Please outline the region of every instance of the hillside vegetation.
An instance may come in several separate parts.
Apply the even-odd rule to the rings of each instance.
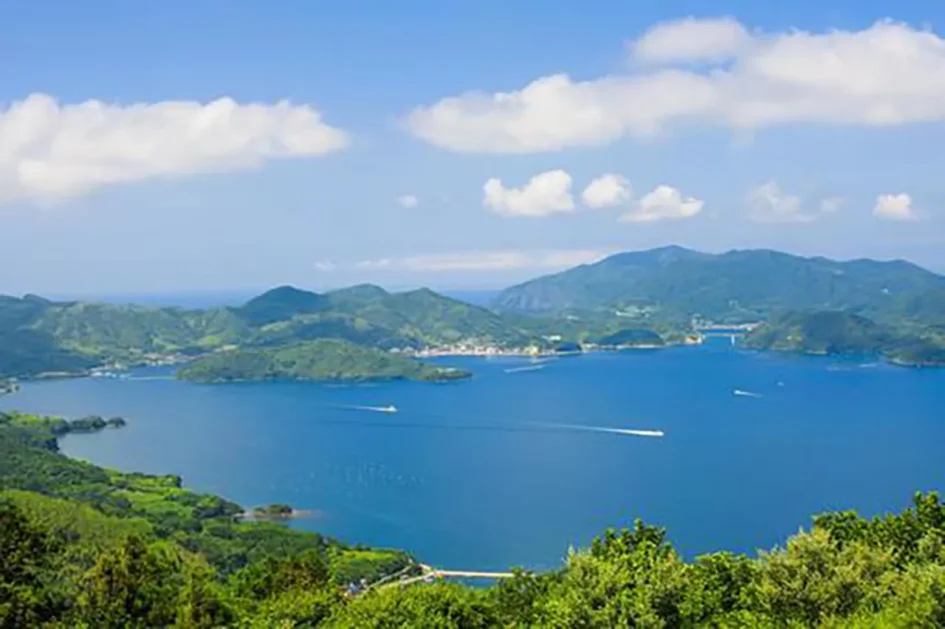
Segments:
[[[849,355],[880,356],[900,364],[918,366],[945,365],[945,335],[934,330],[915,326],[882,324],[852,313],[828,312],[793,312],[781,314],[749,333],[744,340],[745,346],[760,349],[788,351],[825,355]]]
[[[119,473],[59,455],[53,427],[63,420],[0,412],[0,627],[79,626],[93,627],[158,626],[205,627],[228,626],[252,620],[254,626],[276,626],[276,619],[306,620],[341,600],[341,586],[363,578],[369,581],[413,566],[412,560],[402,552],[353,548],[314,533],[298,532],[276,523],[241,520],[242,507],[217,496],[196,493],[183,488],[180,477]]]
[[[622,333],[627,345],[682,342],[691,331],[693,317],[724,323],[765,321],[792,312],[841,311],[896,328],[895,334],[912,338],[911,347],[881,352],[903,362],[939,364],[937,340],[945,334],[945,278],[904,261],[881,262],[866,260],[840,262],[818,257],[805,258],[767,250],[732,251],[714,256],[676,247],[624,253],[508,288],[494,299],[494,311],[455,300],[426,289],[392,293],[374,285],[360,285],[321,294],[281,285],[235,308],[188,309],[80,302],[54,302],[31,295],[22,298],[0,297],[0,378],[48,373],[80,373],[105,363],[139,364],[160,356],[191,357],[237,346],[242,349],[285,347],[314,340],[335,339],[384,350],[469,345],[515,348],[535,345],[549,349],[557,342],[612,345]]]
[[[585,550],[571,551],[561,569],[539,575],[522,572],[489,588],[419,583],[408,587],[384,586],[351,597],[345,594],[349,582],[411,572],[419,568],[403,553],[346,546],[313,533],[297,532],[277,523],[239,520],[240,507],[224,499],[187,491],[178,477],[119,473],[69,459],[57,452],[55,437],[41,427],[53,422],[29,416],[1,414],[0,419],[0,627],[316,627],[800,627],[936,627],[945,625],[945,506],[935,494],[916,495],[912,507],[900,514],[866,520],[849,511],[816,516],[811,530],[793,535],[785,546],[752,558],[720,551],[686,562],[673,550],[664,530],[637,522],[632,528],[607,532]]]
[[[178,377],[185,380],[207,383],[276,380],[334,380],[353,381],[376,380],[401,380],[440,381],[461,379],[471,376],[467,371],[434,366],[407,357],[334,339],[323,339],[283,347],[226,351],[205,356],[187,364],[178,371]]]
[[[391,294],[376,286],[364,285],[322,294],[309,292],[290,287],[280,287],[264,293],[240,307],[197,310],[83,302],[53,302],[30,295],[22,299],[0,296],[0,377],[36,375],[45,372],[81,372],[95,365],[113,361],[133,364],[145,360],[149,354],[173,354],[196,355],[237,344],[243,348],[284,346],[317,339],[338,339],[382,349],[422,347],[464,342],[509,346],[528,343],[530,336],[489,310],[460,302],[427,290]]]
[[[881,262],[869,260],[842,262],[819,257],[806,258],[768,250],[732,251],[717,255],[698,252],[678,247],[616,254],[594,264],[584,265],[508,288],[495,298],[492,305],[502,311],[542,313],[646,307],[661,319],[686,318],[697,315],[719,321],[757,321],[784,310],[844,310],[882,320],[913,320],[930,324],[945,323],[945,278],[905,261]]]

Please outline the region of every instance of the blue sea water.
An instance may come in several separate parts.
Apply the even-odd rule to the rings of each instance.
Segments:
[[[89,379],[26,383],[20,393],[0,398],[0,408],[72,416],[88,414],[123,415],[130,423],[125,429],[63,438],[64,453],[123,470],[178,474],[195,490],[217,493],[248,506],[285,501],[315,514],[293,524],[352,542],[407,549],[423,561],[447,568],[495,570],[514,565],[543,569],[558,566],[570,545],[584,545],[607,528],[630,525],[636,517],[668,528],[671,541],[688,557],[720,548],[749,552],[779,544],[821,510],[851,508],[871,515],[906,507],[916,490],[945,489],[945,370],[912,370],[880,364],[742,351],[721,340],[701,347],[591,354],[548,362],[540,369],[507,372],[529,364],[523,359],[455,358],[444,362],[473,370],[472,381],[451,384],[397,383],[351,386],[297,383],[197,385],[166,379]],[[576,427],[663,430],[663,438],[628,436]],[[353,406],[397,406],[396,415],[357,409]],[[137,376],[167,376],[167,371],[147,370]]]

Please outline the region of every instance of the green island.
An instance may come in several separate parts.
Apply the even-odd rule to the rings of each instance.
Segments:
[[[258,349],[240,349],[219,352],[199,358],[183,366],[177,373],[179,378],[193,382],[210,383],[275,380],[326,380],[349,381],[390,380],[404,379],[433,382],[457,380],[470,377],[471,373],[459,369],[435,366],[404,356],[335,339],[321,339],[282,347]]]
[[[314,533],[297,532],[276,521],[241,519],[242,507],[219,497],[184,489],[180,477],[120,473],[60,455],[53,427],[58,419],[4,412],[0,417],[0,627],[68,627],[404,627],[936,627],[945,623],[945,506],[935,493],[915,495],[912,506],[901,513],[866,519],[851,511],[817,515],[810,529],[791,536],[785,546],[751,557],[722,551],[685,561],[672,547],[664,530],[638,521],[629,529],[606,531],[586,549],[570,551],[561,568],[540,575],[521,570],[487,588],[428,581],[425,568],[404,552],[350,546]],[[292,507],[277,504],[266,510],[283,513]]]
[[[292,518],[299,512],[290,505],[282,503],[274,503],[265,506],[255,507],[249,512],[250,517],[274,519],[274,520]]]

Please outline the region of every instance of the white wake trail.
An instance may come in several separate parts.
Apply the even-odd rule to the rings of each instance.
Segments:
[[[548,426],[573,430],[616,434],[628,436],[635,436],[657,438],[665,437],[665,432],[660,430],[634,429],[581,425],[554,424]]]
[[[521,372],[534,371],[544,369],[545,365],[543,364],[534,364],[536,365],[531,365],[512,368],[505,369],[504,372],[507,373],[516,373]]]
[[[759,398],[763,397],[761,394],[743,390],[739,389],[736,389],[733,391],[733,395],[737,396],[755,398]]]
[[[352,410],[385,413],[394,413],[398,412],[396,407],[392,405],[386,406],[375,406],[353,405],[340,407],[345,409]]]

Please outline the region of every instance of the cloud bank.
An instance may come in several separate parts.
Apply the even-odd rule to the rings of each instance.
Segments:
[[[472,92],[443,99],[409,112],[406,122],[413,134],[439,147],[470,153],[527,153],[606,144],[627,136],[646,137],[670,129],[688,126],[711,126],[747,130],[799,123],[820,123],[879,127],[945,120],[945,41],[932,32],[885,20],[859,31],[752,33],[731,19],[696,20],[691,18],[655,26],[630,45],[633,71],[577,82],[564,73],[542,77],[515,91],[490,93]]]
[[[344,149],[350,141],[346,132],[323,123],[319,112],[307,105],[294,105],[284,100],[275,104],[240,104],[226,97],[205,104],[189,101],[169,101],[150,104],[115,105],[92,100],[77,104],[61,104],[46,94],[33,94],[0,110],[0,202],[24,200],[48,204],[78,196],[104,186],[153,178],[253,168],[270,159],[320,156]]]
[[[356,263],[356,268],[368,270],[399,270],[417,272],[456,272],[497,271],[521,269],[561,269],[596,261],[606,256],[608,251],[577,249],[575,250],[543,250],[533,251],[523,250],[471,251],[366,260]]]

